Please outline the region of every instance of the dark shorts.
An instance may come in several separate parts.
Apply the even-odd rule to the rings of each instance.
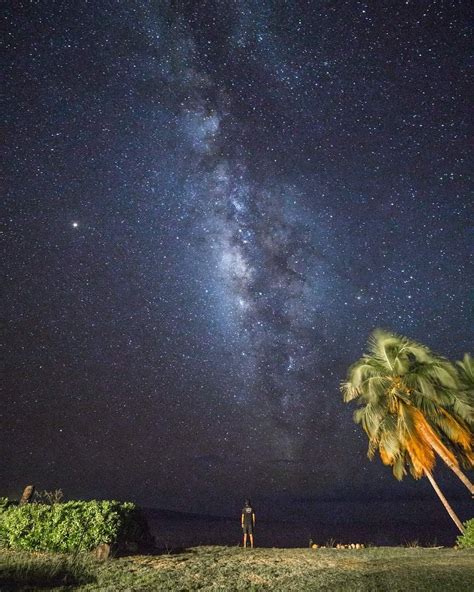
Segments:
[[[253,536],[253,525],[251,524],[244,524],[242,528],[243,532],[243,534],[252,534]]]

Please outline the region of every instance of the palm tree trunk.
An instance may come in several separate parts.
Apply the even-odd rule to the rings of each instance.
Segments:
[[[461,471],[459,467],[448,458],[443,449],[435,439],[427,431],[423,430],[423,434],[426,438],[431,446],[448,467],[452,470],[463,483],[467,488],[474,497],[474,485],[470,481],[466,475]]]
[[[457,476],[460,479],[470,492],[474,498],[474,484],[470,482],[468,478],[460,469],[460,468],[455,465],[453,465],[450,461],[445,459],[442,455],[438,453],[439,455],[446,464]]]
[[[435,480],[432,475],[428,470],[424,469],[424,472],[444,506],[447,511],[458,528],[463,535],[464,532],[464,528],[460,520],[439,488]]]

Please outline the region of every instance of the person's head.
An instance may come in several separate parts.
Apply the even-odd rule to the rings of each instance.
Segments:
[[[251,506],[251,502],[250,499],[246,499],[245,502],[245,506],[249,507]]]

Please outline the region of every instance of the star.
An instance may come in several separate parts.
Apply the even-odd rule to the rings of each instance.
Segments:
[[[423,3],[345,3],[347,10],[336,10],[327,2],[276,3],[272,1],[204,3],[198,12],[191,2],[167,3],[167,10],[155,10],[159,2],[83,3],[66,0],[62,11],[47,3],[7,2],[7,77],[2,89],[7,94],[6,177],[8,184],[7,244],[13,247],[6,258],[7,400],[1,410],[0,449],[8,461],[0,483],[0,497],[18,488],[19,466],[26,457],[23,475],[67,484],[69,497],[132,497],[140,503],[190,511],[233,514],[232,500],[248,487],[271,503],[284,490],[290,500],[410,495],[409,481],[373,486],[385,468],[371,463],[365,474],[365,442],[338,390],[349,366],[363,354],[369,334],[378,326],[420,341],[452,361],[461,359],[472,338],[467,316],[472,274],[468,258],[470,173],[467,155],[468,135],[467,13],[453,2],[435,3],[425,17]],[[49,471],[42,449],[44,439],[53,441],[47,452],[57,468]],[[241,468],[253,479],[238,479]],[[60,427],[78,423],[78,430]]]

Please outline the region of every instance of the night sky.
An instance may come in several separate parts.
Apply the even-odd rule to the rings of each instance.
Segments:
[[[253,496],[264,509],[329,500],[398,500],[436,497],[426,482],[395,482],[388,467],[366,458],[367,436],[352,421],[353,407],[343,404],[339,386],[349,365],[362,355],[370,332],[378,326],[412,337],[451,359],[460,359],[472,341],[469,293],[473,267],[469,267],[470,163],[467,149],[469,129],[468,2],[283,0],[159,1],[7,2],[4,98],[3,167],[5,171],[2,240],[6,251],[3,287],[4,387],[0,409],[0,494],[17,497],[29,481],[44,489],[63,488],[67,497],[130,499],[147,506],[226,515],[239,512],[244,495]],[[461,483],[440,469],[440,483],[451,498],[465,497]]]

